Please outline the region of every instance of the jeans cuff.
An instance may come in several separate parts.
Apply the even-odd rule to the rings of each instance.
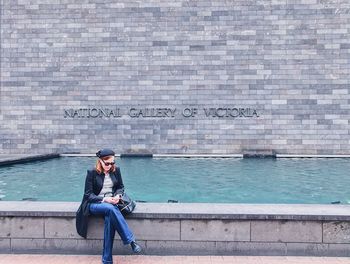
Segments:
[[[132,237],[124,241],[123,242],[124,245],[128,245],[129,244],[136,239],[132,236]]]

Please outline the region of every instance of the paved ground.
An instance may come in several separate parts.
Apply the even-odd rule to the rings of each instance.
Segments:
[[[114,264],[350,264],[350,258],[307,257],[291,257],[251,256],[114,256]],[[28,255],[0,254],[0,263],[3,264],[78,264],[80,263],[85,264],[100,264],[100,256],[72,255]]]

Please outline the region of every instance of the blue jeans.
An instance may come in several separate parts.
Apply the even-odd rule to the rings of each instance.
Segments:
[[[113,262],[112,256],[113,242],[115,234],[115,231],[117,231],[122,240],[125,245],[131,243],[134,239],[134,237],[118,207],[108,203],[91,203],[89,208],[91,214],[96,215],[104,215],[104,236],[103,249],[102,262],[105,264],[112,264]]]

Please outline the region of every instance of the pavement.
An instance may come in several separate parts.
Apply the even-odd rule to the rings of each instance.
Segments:
[[[137,256],[114,256],[114,264],[350,264],[350,258],[336,257],[306,257],[284,256],[145,256],[139,255]],[[39,255],[17,254],[0,254],[0,264],[80,264],[78,263],[86,264],[101,264],[101,256],[97,255]]]

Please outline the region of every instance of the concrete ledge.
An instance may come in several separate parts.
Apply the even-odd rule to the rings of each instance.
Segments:
[[[251,241],[258,242],[283,242],[322,243],[322,221],[251,221]]]
[[[320,155],[302,154],[276,154],[276,157],[279,158],[350,158],[350,155]]]
[[[138,240],[143,246],[146,254],[152,254],[171,255],[175,254],[196,255],[305,255],[328,256],[350,256],[350,205],[305,205],[213,204],[173,204],[139,203],[134,213],[127,217],[127,221]],[[51,253],[74,254],[99,254],[102,248],[103,230],[103,217],[91,217],[89,222],[88,239],[83,239],[77,234],[75,228],[75,213],[79,204],[75,202],[34,202],[28,201],[12,202],[0,201],[0,253]],[[128,247],[124,247],[116,235],[115,252],[122,254],[130,254]]]
[[[350,205],[324,205],[302,204],[220,204],[198,203],[138,203],[134,213],[128,217],[134,219],[191,219],[252,220],[281,220],[336,221],[350,221]],[[75,217],[75,213],[80,203],[76,202],[50,202],[28,201],[0,201],[0,216],[24,216],[29,217],[33,216],[58,217]]]
[[[116,157],[123,157],[121,156],[128,157],[146,157],[151,158],[149,157],[158,158],[243,158],[243,154],[145,154],[147,155],[139,154],[115,154]],[[96,155],[91,153],[84,154],[72,153],[63,153],[59,155],[65,157],[96,157]]]
[[[0,166],[6,166],[16,164],[22,164],[24,163],[36,161],[57,158],[61,155],[57,154],[43,154],[41,155],[0,155]]]
[[[153,154],[153,158],[243,158],[243,154],[203,154]]]
[[[350,158],[350,155],[345,154],[341,155],[341,154],[337,155],[325,154],[321,155],[315,154],[290,154],[258,155],[252,155],[241,153],[234,154],[147,154],[152,156],[154,158],[241,158],[248,157],[246,158],[253,157],[265,157],[288,158]],[[70,157],[96,157],[96,155],[92,153],[87,153],[83,154],[77,153],[63,153],[59,156]],[[119,157],[124,154],[117,154],[114,156]]]

